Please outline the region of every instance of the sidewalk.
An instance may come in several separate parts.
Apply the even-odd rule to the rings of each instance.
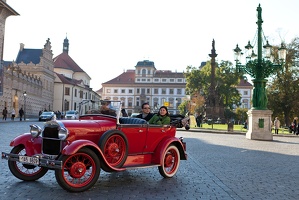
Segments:
[[[188,131],[191,132],[203,132],[208,133],[225,134],[231,134],[246,135],[246,132],[245,132],[238,130],[231,131],[215,129],[198,128],[194,127],[196,128],[190,128]],[[273,136],[284,137],[299,137],[299,136],[295,135],[296,134],[292,134],[286,133],[288,134],[273,134]],[[186,131],[184,128],[179,128],[178,130]]]
[[[0,119],[0,123],[8,123],[19,122],[24,122],[24,119],[21,120],[23,121],[20,121],[20,118],[16,118],[13,120],[12,120],[9,118],[6,119],[8,120],[4,120]],[[25,122],[26,120],[27,122],[30,121],[34,122],[38,122],[38,118],[26,118]]]

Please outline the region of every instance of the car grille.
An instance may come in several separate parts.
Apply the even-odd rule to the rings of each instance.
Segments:
[[[59,134],[58,136],[59,130],[59,125],[55,124],[56,125],[50,124],[49,124],[45,126],[42,135],[42,150],[43,154],[53,155],[57,155],[61,152],[62,146],[62,142],[59,138]]]

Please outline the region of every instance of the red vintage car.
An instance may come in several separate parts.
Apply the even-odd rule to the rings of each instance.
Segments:
[[[103,110],[105,102],[95,110],[87,112],[80,116],[79,120],[58,120],[46,122],[42,128],[37,125],[30,125],[30,133],[25,133],[13,139],[9,145],[13,147],[10,153],[2,152],[2,158],[8,160],[8,165],[11,172],[15,177],[25,181],[34,181],[44,176],[48,170],[55,170],[55,176],[57,181],[62,188],[70,192],[81,192],[90,189],[97,181],[99,177],[101,169],[107,172],[117,172],[132,169],[157,166],[160,173],[163,177],[168,178],[173,177],[179,168],[180,160],[187,160],[186,145],[182,138],[175,137],[176,133],[176,125],[149,125],[144,119],[125,117],[121,117],[121,102],[105,101],[110,106],[108,110]]]

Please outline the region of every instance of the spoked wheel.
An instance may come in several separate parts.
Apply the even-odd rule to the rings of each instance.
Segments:
[[[120,131],[116,130],[111,130],[107,132],[100,138],[99,145],[105,157],[105,158],[111,166],[116,167],[123,167],[121,166],[125,163],[128,153],[128,144],[127,139],[124,134]]]
[[[42,177],[47,173],[48,169],[46,168],[41,167],[32,165],[25,164],[15,161],[8,161],[8,165],[11,172],[14,176],[22,180],[27,181],[33,181],[37,180]],[[11,151],[12,154],[16,154],[25,156],[26,154],[25,147],[21,145],[17,146],[15,146]]]
[[[70,192],[81,192],[87,190],[93,186],[99,178],[100,172],[100,163],[99,159],[95,153],[91,150],[86,148],[81,149],[73,155],[67,156],[63,155],[59,158],[63,163],[62,169],[55,169],[55,176],[57,181],[62,188]]]
[[[173,145],[170,145],[166,150],[163,155],[163,164],[160,166],[158,168],[161,175],[166,178],[170,178],[174,176],[176,173],[179,167],[180,163],[180,155],[179,151],[177,147]]]

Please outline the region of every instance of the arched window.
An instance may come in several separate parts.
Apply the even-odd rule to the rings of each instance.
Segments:
[[[146,75],[146,69],[142,69],[142,77],[145,77]]]

